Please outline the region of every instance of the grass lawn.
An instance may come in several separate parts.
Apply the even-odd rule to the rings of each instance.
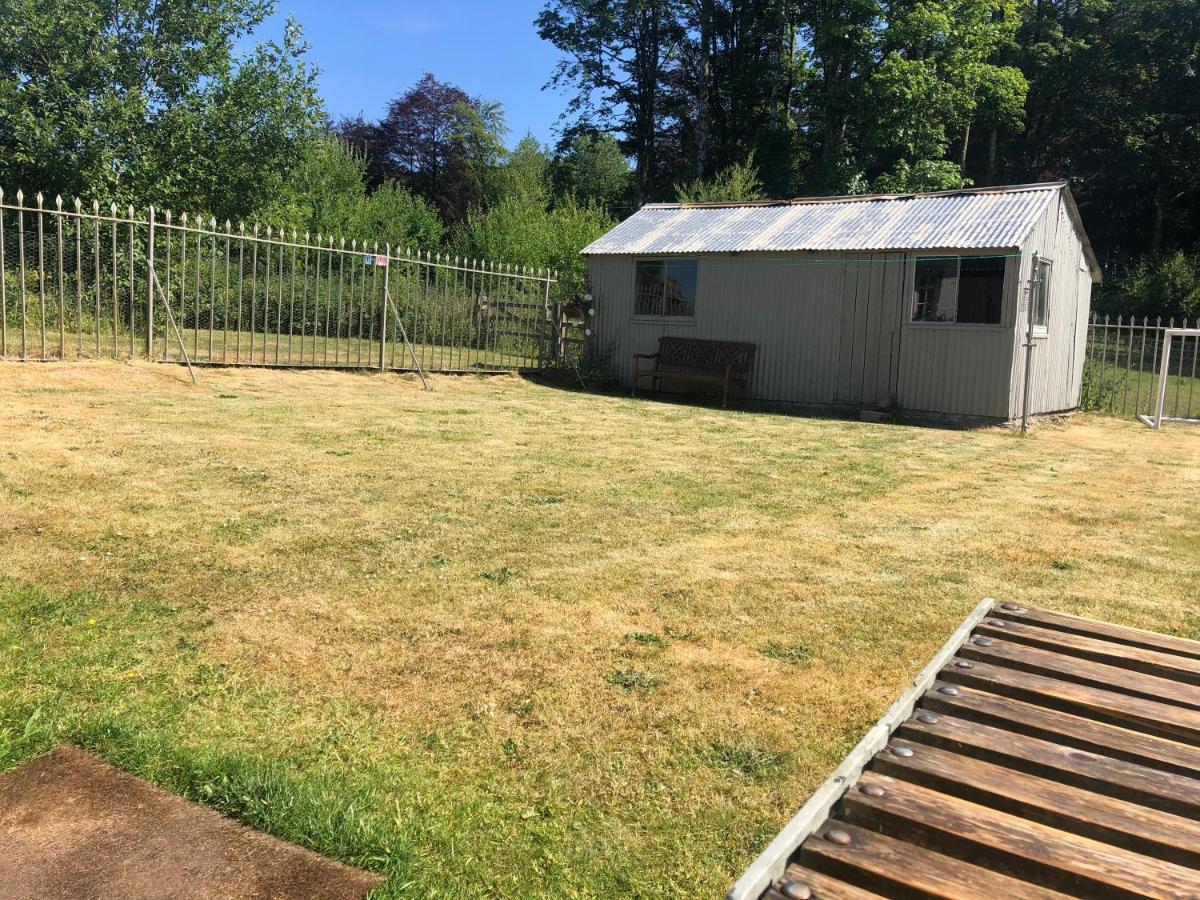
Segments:
[[[178,339],[182,338],[187,356],[194,363],[221,363],[248,362],[255,365],[359,367],[378,368],[379,341],[343,335],[334,339],[313,335],[270,333],[214,329],[211,336],[207,329],[182,328],[178,336],[169,328],[156,332],[155,355],[182,363]],[[476,339],[474,346],[464,335],[453,335],[454,347],[428,341],[418,330],[407,346],[399,336],[389,336],[386,353],[389,368],[411,369],[413,357],[422,369],[460,372],[534,367],[538,360],[537,340],[520,340],[494,335]],[[61,336],[57,329],[47,330],[44,356],[41,331],[28,328],[23,345],[21,331],[10,325],[7,331],[7,344],[0,346],[0,358],[21,359],[23,346],[28,360],[69,360],[118,358],[145,354],[145,335],[135,335],[132,344],[127,330],[114,337],[111,329],[100,334],[68,332]]]
[[[722,892],[985,594],[1200,638],[1200,430],[1174,426],[1156,435],[1134,421],[1091,416],[1039,427],[1027,439],[1002,429],[955,432],[709,409],[555,390],[510,377],[435,377],[427,394],[410,377],[317,371],[203,370],[195,388],[182,368],[138,362],[0,363],[0,768],[9,768],[63,741],[77,741],[117,764],[267,830],[390,876],[377,896],[713,896]]]
[[[1140,413],[1152,415],[1156,412],[1160,376],[1157,371],[1142,372],[1096,363],[1089,370],[1093,394],[1099,407],[1105,410],[1134,416]],[[1164,397],[1164,416],[1183,418],[1200,418],[1200,378],[1191,377],[1190,368],[1185,366],[1183,375],[1175,374],[1175,364],[1172,362],[1172,373],[1168,377],[1167,391]]]

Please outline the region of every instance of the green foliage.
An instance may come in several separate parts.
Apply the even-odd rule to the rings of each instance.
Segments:
[[[961,169],[957,164],[947,160],[922,159],[911,165],[907,159],[901,159],[891,171],[877,177],[872,183],[872,190],[881,193],[902,193],[947,190],[968,186],[971,182],[962,176]]]
[[[1084,360],[1079,408],[1089,411],[1104,411],[1111,410],[1118,387],[1118,383],[1113,368],[1097,360],[1089,358]]]
[[[1200,253],[1187,253],[1177,251],[1156,257],[1145,257],[1138,259],[1117,274],[1105,285],[1096,305],[1100,313],[1160,317],[1165,321],[1172,317],[1178,322],[1186,318],[1194,323],[1200,315]]]
[[[759,646],[759,652],[767,657],[794,664],[808,662],[811,658],[811,652],[810,648],[802,644],[787,645],[772,641]]]
[[[702,759],[713,767],[729,769],[742,776],[754,779],[763,778],[776,772],[790,760],[789,754],[738,742],[712,742],[701,755]]]
[[[255,214],[262,223],[294,228],[301,232],[391,243],[394,250],[415,249],[434,250],[440,247],[444,226],[430,202],[412,195],[396,182],[386,182],[369,194],[366,190],[366,162],[364,156],[336,137],[325,136],[309,142],[300,161],[283,184],[275,199]]]
[[[709,180],[697,179],[688,183],[676,184],[675,189],[678,200],[684,203],[741,202],[760,200],[764,198],[763,188],[752,153],[744,163],[735,163],[722,171]]]
[[[662,636],[652,632],[635,631],[625,635],[625,640],[631,642],[644,645],[659,647],[665,646],[666,642]]]
[[[546,158],[535,140],[526,136],[511,155],[505,166],[491,175],[490,205],[472,210],[453,238],[454,251],[468,257],[519,263],[535,267],[557,269],[560,274],[559,297],[570,298],[582,292],[586,270],[579,250],[609,229],[613,223],[608,213],[593,201],[581,202],[571,195],[555,198],[548,188]]]
[[[650,690],[661,685],[661,681],[638,670],[628,669],[630,670],[612,670],[605,679],[611,684],[625,691],[642,690]]]
[[[208,210],[221,217],[239,218],[264,202],[295,163],[321,123],[322,110],[299,25],[289,19],[281,42],[262,42],[245,55],[235,49],[276,7],[270,0],[226,0],[198,5],[177,0],[119,0],[102,4],[80,0],[10,0],[0,16],[0,183],[69,196],[113,198],[122,203]]]
[[[630,211],[632,179],[628,161],[614,137],[607,133],[587,133],[577,135],[551,160],[549,173],[554,193],[559,196],[571,195],[584,204],[591,203],[618,215]]]

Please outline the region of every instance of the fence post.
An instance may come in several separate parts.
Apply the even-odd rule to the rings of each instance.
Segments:
[[[151,205],[148,210],[147,263],[147,317],[146,321],[147,335],[146,349],[148,362],[154,359],[154,282],[155,274],[154,267],[155,245],[155,207]]]
[[[379,368],[381,372],[386,371],[386,344],[387,310],[389,294],[390,254],[390,241],[385,246],[385,255],[383,294],[381,301],[380,320],[380,337]],[[373,262],[378,266],[379,259],[378,254]],[[373,249],[378,250],[377,246]]]
[[[543,325],[541,329],[542,338],[539,349],[539,369],[545,368],[545,356],[546,346],[551,336],[549,331],[553,326],[551,318],[550,299],[551,271],[548,267],[543,270],[545,279],[544,292],[544,308]]]

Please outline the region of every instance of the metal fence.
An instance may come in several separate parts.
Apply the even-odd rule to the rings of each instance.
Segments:
[[[388,245],[224,223],[209,218],[135,213],[132,207],[52,203],[39,194],[31,206],[20,191],[11,199],[0,193],[0,357],[45,360],[78,357],[136,357],[224,365],[362,368],[456,372],[537,369],[556,351],[550,293],[559,280],[552,271],[392,248]]]
[[[1093,317],[1089,324],[1081,403],[1084,408],[1131,416],[1154,415],[1167,329],[1195,327],[1196,323],[1144,319],[1104,318]],[[1164,416],[1189,420],[1200,418],[1200,335],[1173,335],[1170,352],[1167,357],[1168,377],[1164,399]]]

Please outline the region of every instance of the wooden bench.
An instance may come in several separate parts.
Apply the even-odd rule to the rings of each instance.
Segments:
[[[755,344],[665,336],[658,339],[658,352],[654,354],[634,354],[631,396],[635,396],[639,380],[645,377],[653,378],[652,387],[655,391],[663,379],[721,386],[722,407],[727,404],[731,385],[740,388],[744,397],[748,390],[755,354]],[[652,367],[643,367],[642,361],[653,361]]]

